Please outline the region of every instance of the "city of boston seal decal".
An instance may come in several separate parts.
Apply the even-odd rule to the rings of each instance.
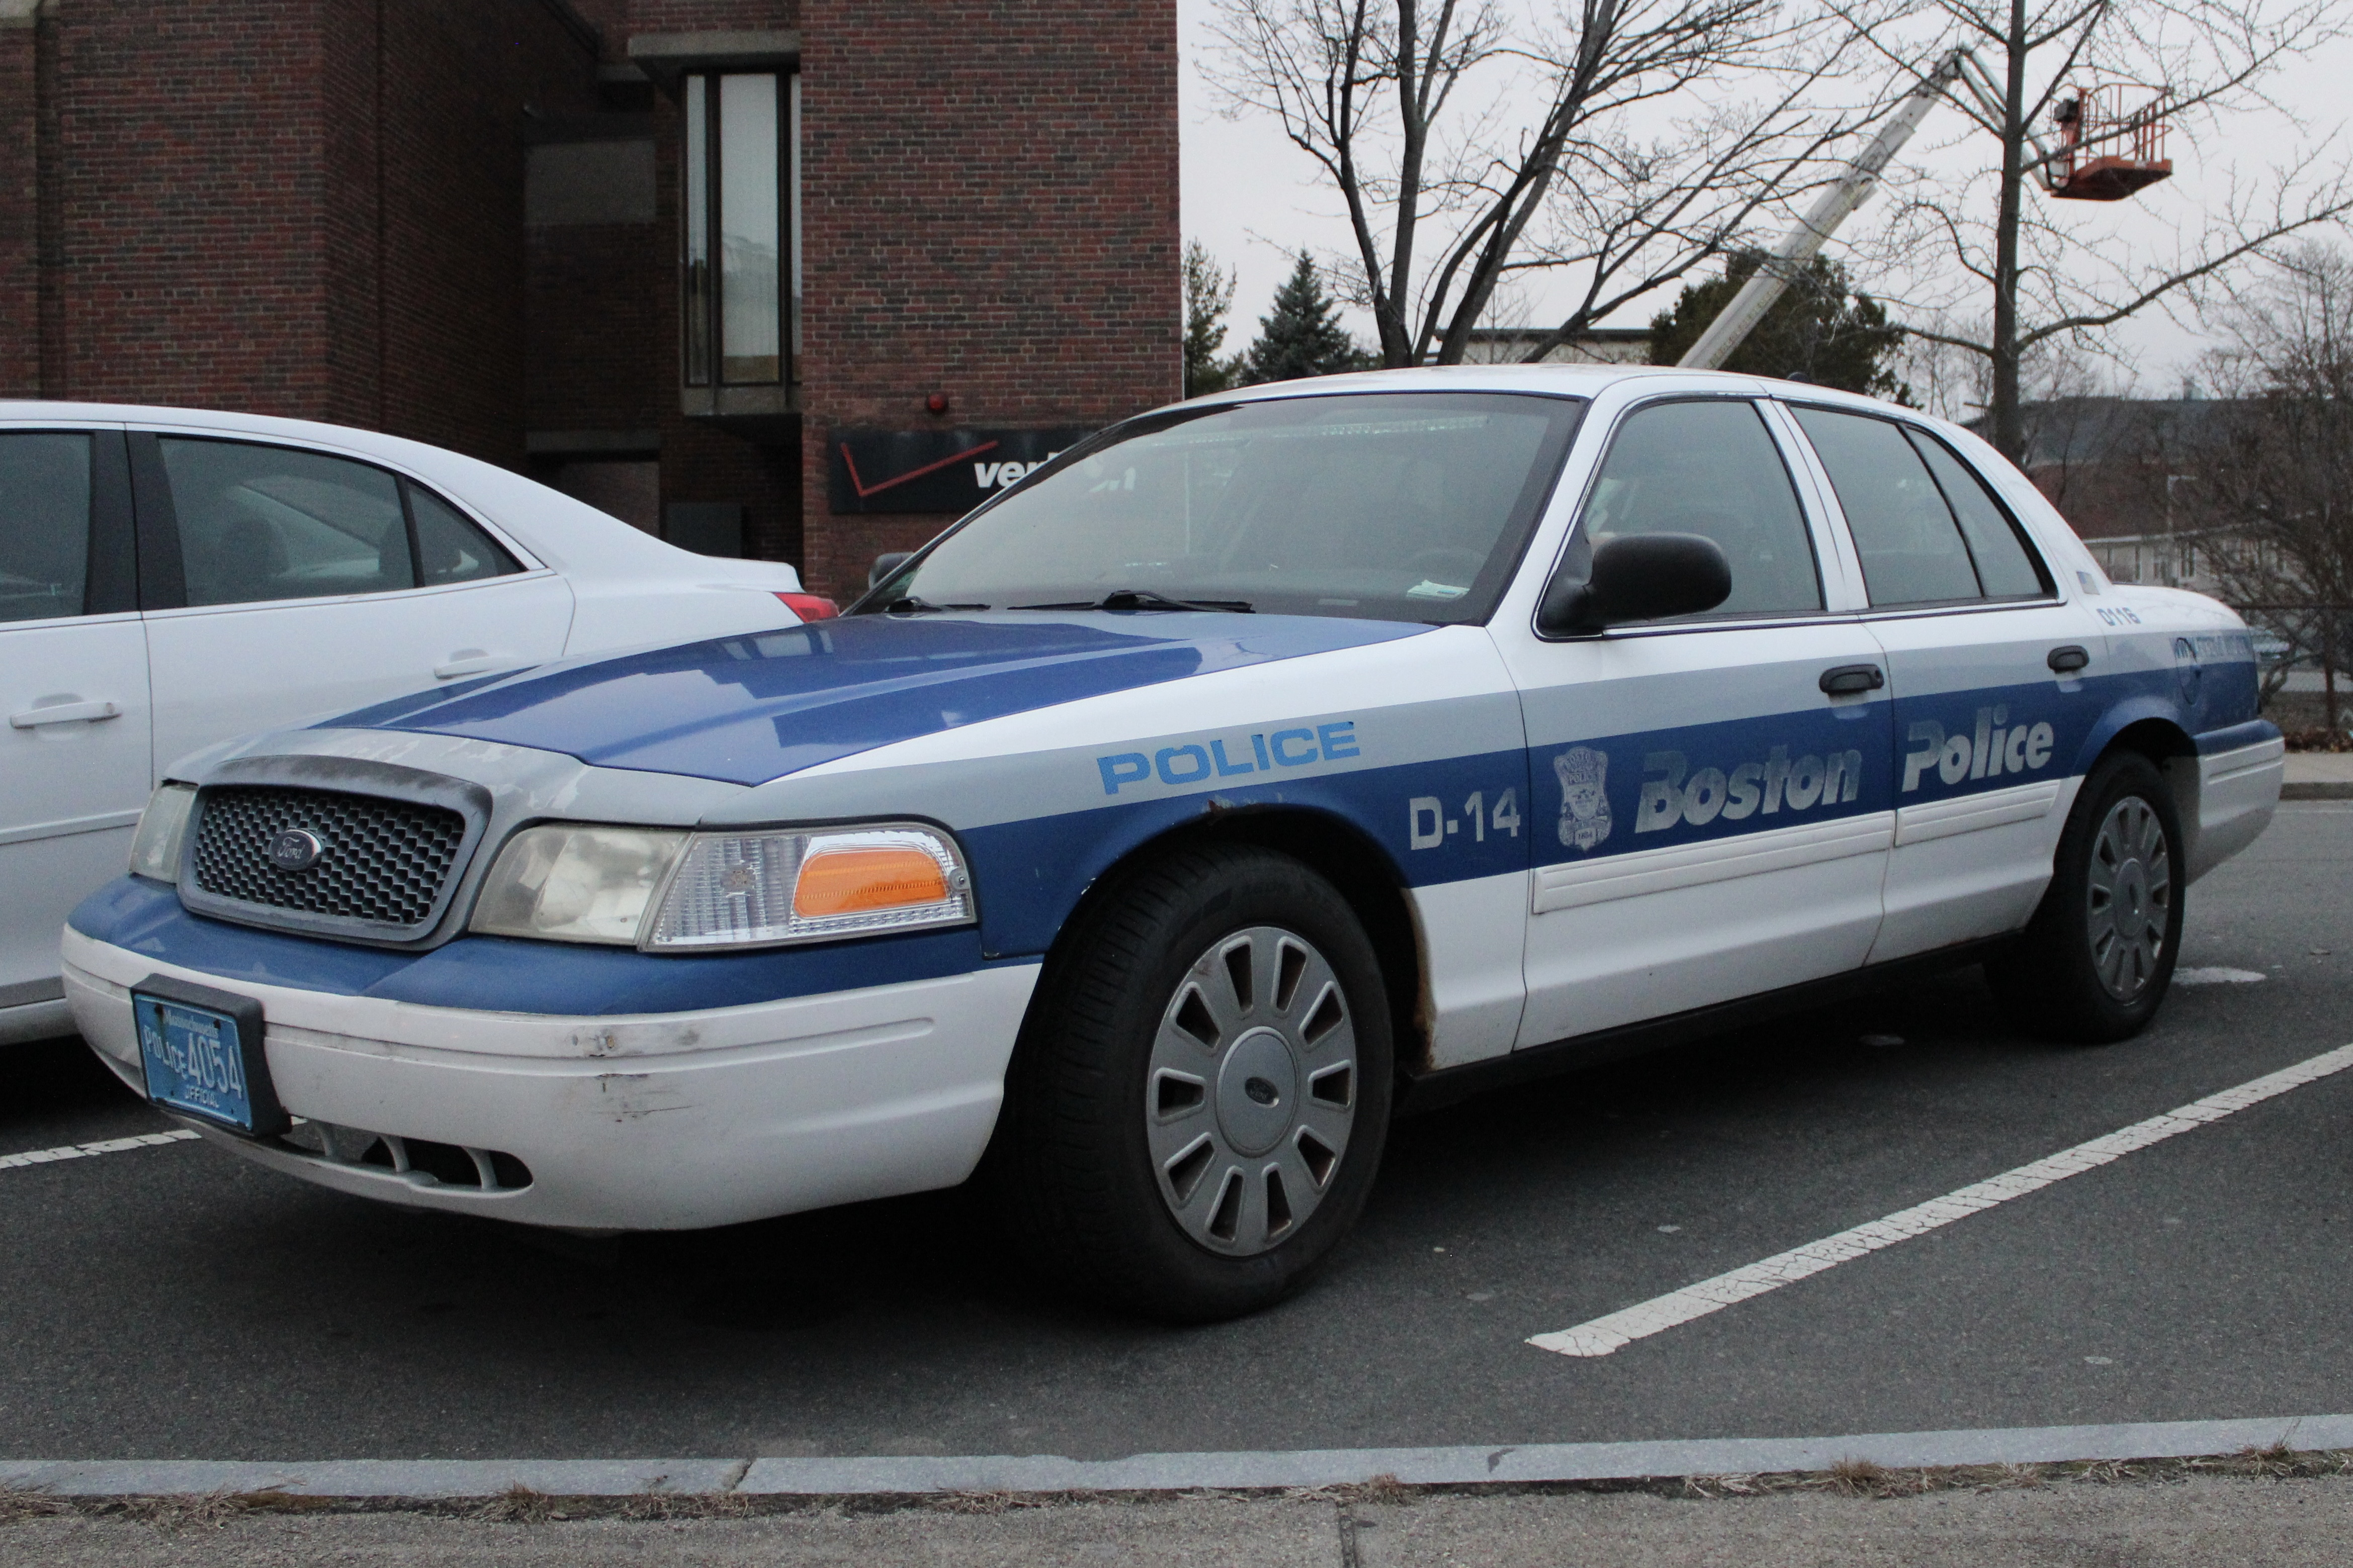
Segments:
[[[1555,756],[1553,764],[1562,790],[1563,799],[1557,831],[1562,845],[1583,852],[1591,850],[1609,837],[1613,823],[1605,790],[1608,756],[1603,752],[1579,746]]]

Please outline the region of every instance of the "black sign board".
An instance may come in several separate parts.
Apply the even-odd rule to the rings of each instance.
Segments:
[[[1084,426],[1038,430],[963,428],[906,431],[833,430],[828,435],[830,502],[833,513],[964,513],[1092,432]]]

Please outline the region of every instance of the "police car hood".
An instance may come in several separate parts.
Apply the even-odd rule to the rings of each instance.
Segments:
[[[754,785],[846,755],[978,721],[1208,673],[1393,640],[1432,630],[1425,625],[1320,617],[1193,612],[1002,613],[972,615],[861,616],[652,650],[575,660],[387,702],[329,721],[326,725],[443,734],[565,753],[595,766],[654,771]]]

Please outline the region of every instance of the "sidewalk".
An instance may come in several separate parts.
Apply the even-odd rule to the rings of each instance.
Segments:
[[[1733,1563],[1747,1568],[1989,1567],[1993,1565],[2127,1563],[2157,1568],[2202,1568],[2219,1563],[2337,1568],[2353,1536],[2353,1478],[2238,1479],[2196,1476],[2147,1480],[2078,1479],[1875,1498],[1813,1491],[1713,1498],[1635,1492],[1421,1493],[1383,1502],[1321,1494],[1056,1501],[1030,1507],[999,1495],[870,1512],[837,1507],[749,1518],[498,1521],[415,1512],[253,1514],[207,1521],[199,1506],[145,1519],[77,1514],[0,1522],[0,1568],[348,1563],[381,1568],[653,1568],[687,1563],[935,1568],[955,1564],[1348,1568],[1546,1568],[1587,1563],[1617,1568]]]
[[[2353,799],[2353,752],[2290,752],[2285,754],[2285,771],[2282,795],[2283,800]]]

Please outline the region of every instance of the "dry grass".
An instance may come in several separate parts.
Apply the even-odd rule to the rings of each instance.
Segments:
[[[569,1516],[557,1510],[555,1498],[518,1482],[511,1486],[505,1492],[486,1500],[474,1510],[474,1517],[488,1521],[532,1524]]]
[[[71,1504],[38,1489],[0,1486],[0,1525],[14,1523],[25,1520],[72,1511]]]

